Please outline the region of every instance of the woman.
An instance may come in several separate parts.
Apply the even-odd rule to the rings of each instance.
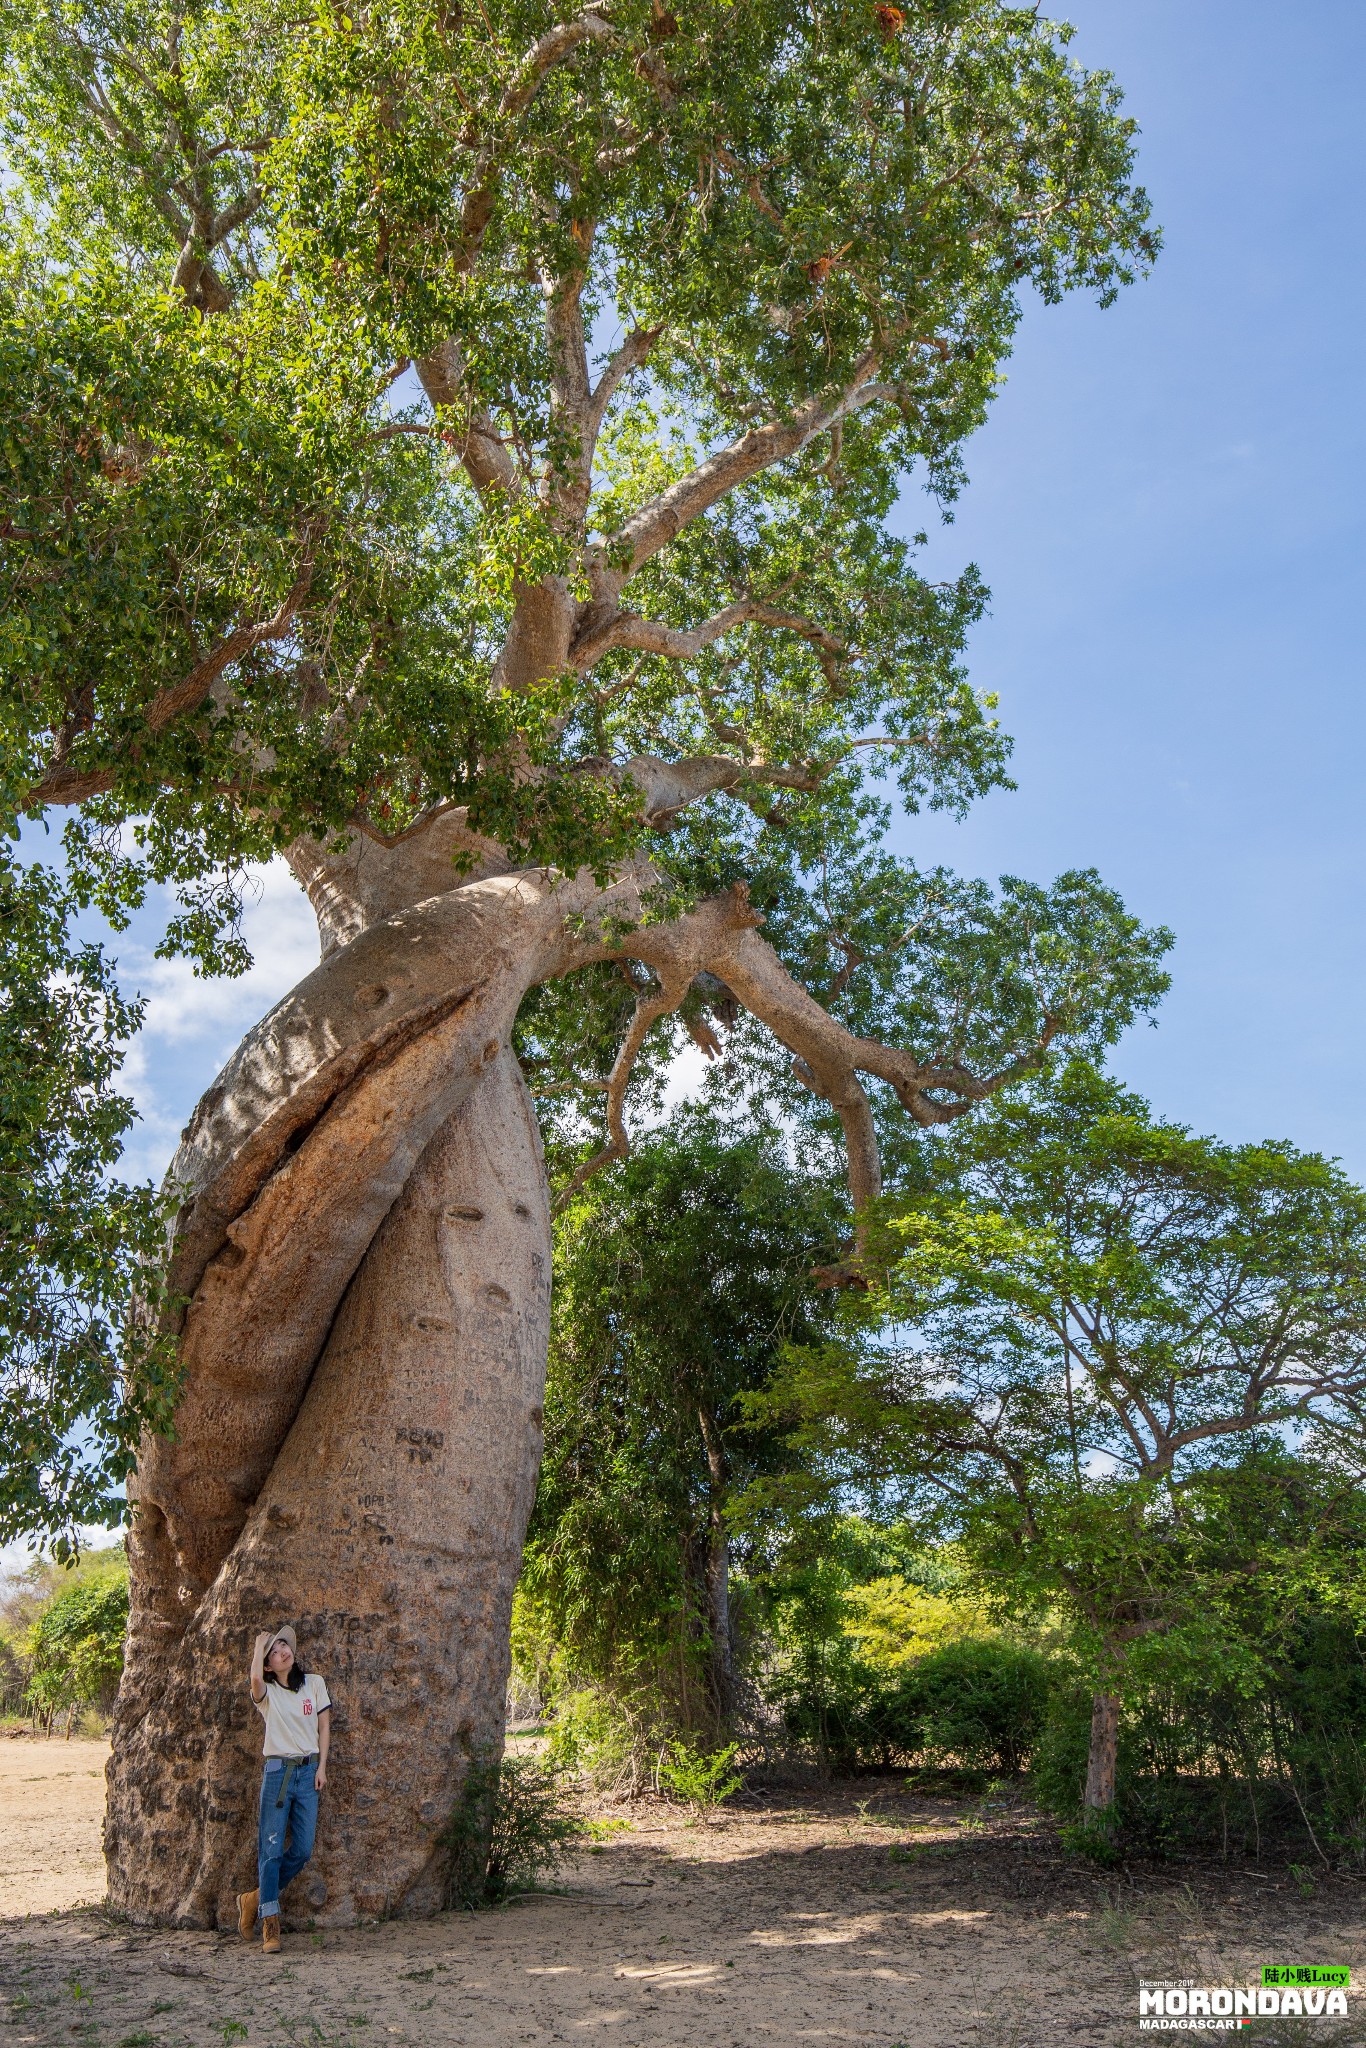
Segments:
[[[280,1951],[280,1894],[310,1859],[313,1850],[319,1792],[324,1788],[330,1735],[330,1698],[322,1677],[305,1671],[297,1656],[297,1637],[290,1626],[257,1635],[250,1667],[250,1694],[265,1723],[264,1748],[265,1763],[258,1823],[258,1888],[238,1896],[239,1932],[250,1939],[259,1916],[262,1924],[264,1953]]]

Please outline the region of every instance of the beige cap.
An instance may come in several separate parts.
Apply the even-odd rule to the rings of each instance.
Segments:
[[[275,1645],[282,1641],[288,1645],[297,1659],[298,1650],[296,1633],[291,1625],[283,1625],[273,1633],[266,1645],[263,1654],[263,1662],[268,1659]]]

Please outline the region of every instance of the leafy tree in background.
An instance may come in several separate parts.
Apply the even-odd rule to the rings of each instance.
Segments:
[[[4,1482],[0,1486],[0,1543],[31,1533],[47,1538],[59,1559],[73,1554],[76,1526],[117,1521],[138,1430],[165,1426],[172,1407],[172,1356],[153,1315],[167,1222],[151,1188],[128,1186],[110,1177],[134,1111],[115,1085],[123,1044],[140,1021],[140,1006],[126,1000],[100,947],[69,935],[70,898],[50,871],[0,856],[0,1439],[4,1444]],[[144,1314],[129,1320],[135,1284],[142,1287]]]
[[[698,1110],[684,1110],[641,1144],[620,1173],[585,1187],[560,1220],[547,1387],[546,1446],[521,1585],[524,1638],[549,1641],[574,1679],[591,1681],[624,1708],[680,1731],[710,1736],[728,1731],[735,1716],[737,1621],[733,1613],[728,1507],[749,1478],[787,1460],[775,1431],[736,1431],[740,1399],[765,1385],[786,1343],[817,1340],[829,1323],[830,1301],[812,1271],[839,1244],[844,1217],[829,1183],[788,1165],[781,1133],[738,1133]]]
[[[1160,995],[1162,946],[1090,872],[989,890],[890,857],[881,773],[907,806],[963,806],[1005,777],[1006,744],[960,666],[982,584],[928,585],[888,518],[907,473],[952,496],[1028,290],[1115,292],[1155,251],[1114,84],[1068,62],[1065,30],[991,0],[816,12],[790,0],[602,1],[559,16],[542,0],[329,9],[289,18],[255,0],[2,0],[4,194],[0,582],[0,831],[61,815],[63,885],[117,921],[158,881],[179,896],[165,946],[214,971],[244,964],[236,923],[243,863],[282,852],[317,909],[324,956],[206,1092],[175,1163],[176,1435],[143,1438],[132,1532],[133,1627],[116,1737],[108,1838],[115,1903],[143,1919],[204,1923],[230,1910],[246,1749],[202,1742],[202,1706],[269,1605],[350,1617],[328,1677],[364,1696],[409,1659],[431,1704],[422,1733],[395,1718],[378,1738],[388,1835],[341,1804],[317,1873],[337,1914],[436,1909],[430,1759],[497,1750],[511,1602],[537,1458],[550,1252],[544,1171],[512,1037],[540,1083],[579,1090],[598,1164],[623,1155],[630,1073],[652,1027],[747,1012],[734,1040],[772,1100],[840,1124],[856,1211],[879,1190],[879,1125],[952,1120],[1062,1043],[1103,1045]],[[139,1416],[98,1390],[117,1464]],[[302,1476],[331,1519],[288,1520]],[[60,1466],[42,1478],[54,1527],[64,1511]]]
[[[73,1587],[59,1595],[36,1624],[29,1645],[30,1668],[27,1695],[35,1711],[46,1718],[49,1732],[55,1715],[65,1710],[69,1737],[79,1707],[92,1706],[107,1711],[112,1705],[123,1666],[129,1603],[126,1573]]]
[[[1117,1743],[1126,1662],[1135,1642],[1214,1614],[1275,1557],[1258,1539],[1255,1511],[1229,1517],[1230,1470],[1288,1440],[1350,1475],[1361,1473],[1366,1445],[1366,1197],[1331,1163],[1282,1143],[1226,1146],[1155,1119],[1140,1100],[1080,1061],[1024,1099],[999,1103],[957,1133],[930,1163],[932,1186],[909,1206],[891,1207],[886,1275],[864,1314],[870,1341],[793,1355],[775,1387],[746,1404],[771,1424],[785,1406],[800,1417],[793,1450],[823,1463],[831,1489],[855,1482],[958,1533],[981,1581],[1016,1611],[1058,1605],[1069,1612],[1095,1677],[1085,1805],[1103,1827],[1114,1805]],[[763,1481],[751,1490],[751,1513],[764,1504]]]
[[[76,1565],[62,1568],[40,1557],[10,1585],[0,1606],[0,1665],[6,1669],[7,1705],[43,1721],[49,1733],[58,1714],[66,1712],[68,1738],[81,1709],[89,1707],[105,1715],[111,1707],[122,1668],[129,1602],[127,1561],[123,1545],[85,1552]]]

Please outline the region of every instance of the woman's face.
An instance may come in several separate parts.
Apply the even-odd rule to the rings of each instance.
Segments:
[[[266,1668],[282,1680],[287,1678],[295,1662],[294,1654],[287,1642],[279,1641],[271,1647],[266,1660]]]

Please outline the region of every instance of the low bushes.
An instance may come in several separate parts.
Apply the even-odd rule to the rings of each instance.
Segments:
[[[1231,1644],[1226,1655],[1192,1660],[1179,1643],[1154,1642],[1127,1677],[1120,1730],[1117,1781],[1118,1841],[1124,1850],[1161,1858],[1196,1854],[1226,1860],[1274,1858],[1313,1865],[1366,1867],[1366,1645],[1342,1619],[1322,1614],[1307,1618],[1275,1653],[1258,1656]],[[1078,1672],[1058,1667],[1048,1717],[1033,1757],[1033,1786],[1042,1803],[1071,1824],[1078,1819],[1090,1720],[1090,1693]]]
[[[586,1823],[568,1798],[562,1776],[540,1759],[504,1756],[500,1761],[471,1763],[460,1798],[441,1839],[447,1854],[446,1905],[473,1911],[540,1888],[588,1833]]]
[[[849,1658],[826,1693],[778,1690],[785,1730],[813,1745],[828,1768],[841,1772],[913,1767],[1013,1775],[1027,1766],[1042,1728],[1051,1682],[1051,1663],[1041,1653],[1002,1639],[982,1638],[947,1643],[905,1666],[880,1671]]]

